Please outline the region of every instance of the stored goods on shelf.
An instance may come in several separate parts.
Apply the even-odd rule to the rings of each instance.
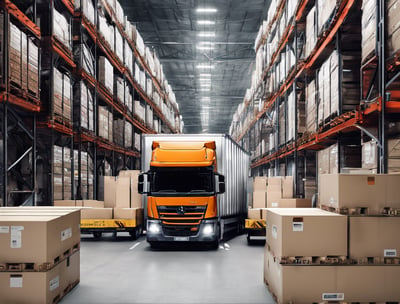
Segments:
[[[125,65],[128,69],[132,76],[133,74],[134,76],[133,63],[133,53],[129,43],[127,40],[124,40],[124,61],[123,61]]]
[[[141,151],[141,136],[140,134],[135,132],[134,137],[134,146],[136,150]]]
[[[316,10],[315,5],[309,12],[306,19],[306,35],[305,54],[305,58],[307,58],[311,53],[314,49],[317,41],[318,33],[317,35],[316,16]]]
[[[112,113],[108,111],[106,107],[99,106],[98,117],[98,135],[103,138],[109,140],[107,141],[113,142],[113,117]]]
[[[388,32],[387,33],[388,37],[387,41],[388,45],[388,51],[391,56],[400,50],[400,0],[389,0],[387,6],[387,28]]]
[[[80,127],[87,130],[94,132],[94,124],[93,117],[94,105],[93,94],[91,90],[86,85],[84,81],[81,81],[75,88],[75,106],[74,111],[75,115],[74,120],[76,122],[80,120]]]
[[[112,25],[107,23],[107,19],[100,14],[98,14],[98,30],[99,34],[103,37],[109,48],[113,51],[114,51],[114,26]]]
[[[125,90],[125,105],[130,112],[133,113],[133,99],[130,87],[130,86],[126,80],[124,84]]]
[[[75,10],[81,11],[83,14],[88,20],[88,21],[94,25],[95,25],[95,11],[94,6],[92,0],[75,0],[74,2]]]
[[[102,56],[99,57],[98,75],[98,79],[100,83],[102,83],[112,96],[114,85],[114,73],[112,64],[109,61],[106,57]]]
[[[153,127],[153,110],[150,105],[147,105],[146,108],[146,125],[150,128],[152,129]]]
[[[118,100],[121,104],[124,104],[124,100],[125,86],[123,78],[116,76],[115,75],[114,95]]]
[[[119,27],[114,27],[115,32],[114,47],[115,53],[120,61],[123,62],[124,56],[124,41],[123,37],[118,28]]]
[[[86,44],[82,43],[77,47],[74,48],[74,54],[75,62],[79,63],[78,64],[78,67],[82,68],[84,71],[93,77],[95,77],[95,60],[93,55]]]
[[[317,4],[318,28],[318,35],[319,35],[325,31],[329,26],[333,19],[334,15],[336,11],[337,1],[335,0],[317,0]]]
[[[145,106],[143,106],[139,100],[135,100],[134,105],[134,113],[137,117],[138,118],[143,122],[145,122]]]
[[[53,9],[53,34],[59,39],[62,44],[70,50],[72,50],[72,49],[71,27],[69,22],[65,16],[54,8]]]
[[[142,137],[142,173],[139,179],[139,192],[143,192],[145,208],[147,212],[147,241],[153,244],[168,241],[191,241],[217,244],[224,231],[242,223],[247,211],[247,185],[248,155],[226,135],[146,135]]]

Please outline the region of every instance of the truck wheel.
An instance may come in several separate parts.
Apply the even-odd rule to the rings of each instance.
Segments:
[[[94,238],[98,238],[102,237],[102,232],[93,232],[93,236]]]
[[[142,234],[143,230],[141,225],[139,226],[138,226],[132,230],[130,231],[129,232],[131,236],[134,240],[138,239]]]

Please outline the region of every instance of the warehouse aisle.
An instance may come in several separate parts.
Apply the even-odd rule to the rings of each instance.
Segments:
[[[81,282],[61,303],[157,303],[256,303],[271,304],[275,303],[263,283],[263,262],[264,246],[247,246],[245,234],[229,241],[217,251],[187,250],[174,250],[152,251],[143,236],[137,241],[133,241],[128,237],[120,237],[114,241],[109,237],[105,237],[97,241],[89,238],[81,240]]]

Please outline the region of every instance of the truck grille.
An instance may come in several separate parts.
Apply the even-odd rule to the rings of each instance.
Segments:
[[[158,211],[163,228],[164,235],[175,236],[189,236],[197,234],[199,225],[204,216],[206,210],[206,206],[158,206]]]

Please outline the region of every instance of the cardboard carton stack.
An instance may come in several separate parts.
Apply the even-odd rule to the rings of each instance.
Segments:
[[[248,219],[266,219],[266,208],[306,208],[311,207],[311,199],[303,199],[293,198],[293,177],[289,176],[280,176],[276,177],[254,177],[253,186],[253,201],[252,208],[248,208]]]
[[[16,208],[6,207],[0,209],[0,245],[2,249],[0,253],[0,290],[2,303],[56,303],[70,291],[80,281],[80,231],[79,227],[80,219],[80,209],[44,207],[20,207]]]
[[[109,61],[106,57],[102,56],[99,57],[98,68],[98,79],[101,84],[103,84],[110,94],[113,95],[114,81],[114,73],[112,64]]]
[[[94,132],[94,103],[92,90],[87,87],[84,81],[80,81],[75,88],[75,95],[74,119],[75,123],[80,121],[80,126],[82,129]]]
[[[64,15],[59,12],[55,9],[53,9],[53,33],[56,38],[66,47],[70,50],[72,50],[72,42],[71,29],[69,21],[64,17]]]
[[[372,174],[377,171],[378,157],[378,152],[377,143],[374,141],[370,141],[362,144],[362,168],[370,170]],[[388,149],[388,173],[395,173],[400,172],[400,139],[387,139]]]
[[[53,199],[59,200],[60,199],[71,199],[72,191],[72,182],[71,159],[71,150],[67,147],[52,146],[53,168],[53,173],[52,177],[53,189]]]
[[[264,279],[271,292],[277,299],[277,303],[318,303],[326,301],[363,302],[383,302],[398,301],[400,294],[398,286],[390,280],[397,281],[400,274],[400,264],[393,265],[398,259],[399,240],[396,236],[400,222],[399,217],[350,217],[318,209],[310,208],[306,209],[268,209],[268,215],[267,236],[264,260]]]
[[[98,128],[99,136],[111,142],[113,142],[113,116],[111,112],[110,111],[109,112],[107,107],[99,106],[98,109]]]
[[[72,99],[71,101],[72,88],[71,81],[69,76],[59,71],[58,69],[54,68],[53,71],[53,95],[52,99],[53,103],[53,108],[52,106],[53,113],[61,117],[68,122],[72,122]]]

